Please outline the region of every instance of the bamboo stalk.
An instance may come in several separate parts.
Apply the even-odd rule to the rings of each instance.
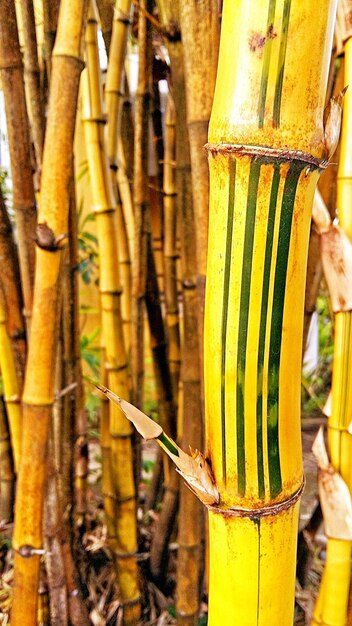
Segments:
[[[112,0],[97,0],[97,7],[99,15],[102,33],[107,54],[109,58],[110,47],[112,32],[112,26],[114,14],[114,6]]]
[[[15,359],[13,351],[6,327],[6,320],[3,302],[3,298],[1,293],[0,304],[0,367],[2,375],[4,391],[4,399],[7,410],[13,455],[15,472],[18,473],[21,456],[22,415],[21,404],[21,392],[16,371]]]
[[[177,208],[176,201],[175,160],[175,113],[173,99],[169,93],[167,103],[165,119],[165,146],[163,192],[164,230],[164,244],[165,304],[166,322],[169,350],[169,360],[174,398],[177,400],[180,369],[180,340],[177,273],[176,261],[178,256],[176,237]]]
[[[52,64],[52,54],[55,42],[57,32],[60,0],[43,0],[44,33],[45,62],[48,80],[49,84],[51,80]]]
[[[81,45],[87,7],[85,0],[63,0],[61,4],[58,29],[52,62],[51,89],[42,172],[41,199],[37,237],[35,292],[31,330],[33,339],[29,348],[23,402],[23,423],[22,458],[18,481],[15,525],[13,542],[15,553],[15,577],[11,623],[15,626],[35,626],[37,617],[37,597],[40,556],[36,551],[42,547],[42,519],[46,448],[54,391],[53,371],[54,371],[59,304],[59,288],[61,257],[60,241],[67,231],[69,200],[69,182],[71,174],[73,141],[79,81],[82,68]]]
[[[124,213],[117,186],[116,172],[118,168],[117,161],[117,138],[120,131],[120,122],[123,72],[130,21],[131,0],[120,0],[117,4],[114,17],[109,61],[105,91],[106,104],[108,121],[106,135],[106,143],[114,194],[116,201],[116,230],[118,238],[119,265],[122,290],[121,307],[124,326],[124,337],[127,354],[129,354],[131,339],[131,293],[132,285],[130,251]]]
[[[150,46],[151,28],[141,9],[138,18],[138,34],[139,58],[138,83],[135,104],[135,134],[134,163],[134,205],[135,225],[134,252],[132,270],[132,337],[131,350],[133,401],[136,406],[142,406],[142,400],[144,361],[144,323],[143,307],[146,287],[146,274],[148,241],[150,237],[150,217],[148,179],[148,138],[149,116],[149,90]],[[151,10],[151,0],[144,0],[141,4],[142,9]]]
[[[36,157],[36,168],[40,176],[42,164],[42,158],[44,143],[45,120],[40,81],[40,71],[38,57],[36,30],[34,12],[34,8],[32,0],[21,0],[21,9],[24,43],[24,65],[25,81],[27,84],[29,97],[28,102],[28,109]]]
[[[24,86],[22,57],[19,43],[14,0],[0,0],[0,13],[7,18],[2,19],[0,25],[0,73],[4,95],[13,188],[13,206],[15,211],[19,245],[19,257],[25,312],[26,317],[31,316],[35,260],[34,255],[34,248],[36,217],[36,204],[34,190],[30,152],[30,137]]]
[[[107,157],[104,144],[104,119],[102,107],[102,91],[100,82],[97,43],[96,21],[93,8],[90,14],[86,37],[88,73],[84,73],[83,86],[83,117],[88,161],[100,252],[100,280],[99,284],[102,314],[102,328],[105,345],[109,387],[113,389],[122,397],[128,397],[129,391],[126,354],[124,344],[120,303],[121,294],[118,263],[118,254],[114,215],[115,207]],[[115,527],[113,551],[124,612],[123,616],[124,624],[137,624],[140,617],[140,598],[136,557],[136,498],[133,471],[133,461],[131,439],[131,428],[120,409],[115,406],[110,409],[110,429],[111,464],[115,515],[114,519]]]
[[[3,294],[6,322],[6,330],[11,342],[15,361],[15,365],[18,383],[21,390],[23,385],[26,356],[26,338],[25,321],[23,315],[23,303],[21,287],[19,266],[16,246],[14,241],[12,228],[1,190],[0,191],[0,282]]]
[[[0,398],[0,520],[1,524],[11,521],[13,518],[14,492],[15,480],[10,438],[8,423],[3,398]]]
[[[221,42],[216,88],[209,131],[210,212],[205,321],[205,394],[207,450],[220,496],[220,505],[209,507],[210,557],[209,576],[209,626],[225,623],[231,626],[266,624],[273,626],[290,626],[293,622],[296,547],[299,501],[303,483],[300,425],[300,393],[304,290],[311,206],[319,171],[328,155],[322,120],[336,2],[321,2],[318,17],[314,2],[297,5],[289,0],[261,3],[224,1]],[[230,73],[228,61],[232,57]]]
[[[352,451],[352,437],[348,430],[352,419],[352,397],[348,381],[352,365],[352,340],[351,331],[352,313],[339,311],[335,315],[335,326],[332,395],[332,413],[328,420],[328,442],[330,459],[335,470],[340,473],[351,491],[352,487],[352,473],[351,469]],[[346,624],[351,572],[350,565],[352,542],[328,537],[327,553],[323,584],[320,589],[318,601],[314,613],[313,624],[326,625]],[[352,236],[352,222],[349,209],[351,197],[352,165],[350,154],[351,147],[352,101],[351,95],[347,91],[344,106],[340,154],[337,178],[337,207],[340,225],[351,240]],[[350,37],[345,43],[344,81],[350,81],[352,74],[352,41]]]
[[[195,215],[195,240],[197,260],[197,286],[199,297],[198,307],[199,313],[199,341],[201,362],[203,362],[204,308],[206,267],[207,259],[209,204],[209,175],[206,157],[203,147],[207,140],[208,127],[214,91],[218,56],[219,36],[218,5],[217,0],[191,0],[187,2],[179,2],[180,24],[184,49],[188,51],[184,56],[184,61],[186,88],[187,115],[192,171],[193,202]]]

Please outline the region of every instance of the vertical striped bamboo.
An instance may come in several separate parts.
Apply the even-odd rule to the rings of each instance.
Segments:
[[[75,124],[79,79],[83,64],[81,58],[81,43],[85,22],[86,0],[62,0],[55,48],[53,53],[51,91],[44,153],[41,192],[41,201],[37,239],[35,291],[31,329],[32,340],[29,349],[23,400],[23,422],[22,455],[17,490],[15,525],[13,543],[15,554],[15,575],[11,626],[35,626],[37,618],[37,595],[39,579],[40,551],[42,547],[42,519],[47,440],[54,392],[53,372],[55,363],[56,335],[59,307],[59,287],[61,260],[60,241],[68,229],[69,183],[71,172],[74,128]]]
[[[34,277],[34,247],[36,216],[36,209],[30,152],[30,137],[24,86],[22,57],[19,43],[14,0],[0,0],[0,14],[7,18],[0,20],[0,72],[5,103],[13,188],[13,206],[15,211],[19,245],[19,256],[23,294],[26,315],[30,316],[32,308],[32,293]]]
[[[209,240],[205,322],[205,388],[207,449],[220,495],[220,505],[209,509],[210,555],[209,586],[209,625],[250,626],[291,626],[293,622],[296,547],[299,501],[303,485],[303,474],[300,429],[300,393],[304,292],[311,205],[321,163],[326,156],[322,119],[336,3],[324,0],[317,11],[315,2],[295,3],[290,0],[270,0],[233,2],[225,0],[217,80],[209,132],[210,200]]]
[[[352,493],[352,436],[348,430],[352,419],[352,397],[350,379],[352,368],[352,311],[335,313],[334,357],[333,364],[332,399],[332,413],[328,420],[328,443],[330,459],[335,470],[340,473]],[[326,563],[318,600],[315,608],[313,624],[321,626],[345,626],[347,619],[347,609],[351,577],[350,564],[352,543],[328,537]],[[351,133],[352,129],[352,94],[348,88],[344,103],[340,155],[337,178],[337,208],[340,225],[352,241],[351,197],[352,185]],[[349,84],[352,78],[352,41],[350,37],[345,43],[344,83]]]
[[[106,352],[106,365],[109,385],[119,396],[127,398],[129,394],[127,365],[123,334],[120,301],[121,292],[119,278],[118,255],[114,216],[115,206],[107,157],[104,144],[104,121],[97,42],[95,10],[91,10],[86,36],[87,62],[88,72],[82,77],[83,97],[83,118],[88,162],[100,253],[100,279],[99,284],[102,314],[102,329]],[[115,501],[115,543],[113,550],[116,563],[118,580],[124,612],[124,624],[129,625],[136,624],[140,616],[140,601],[136,555],[137,544],[136,531],[136,499],[133,472],[133,460],[131,440],[131,427],[118,407],[110,406],[111,463],[113,486]]]

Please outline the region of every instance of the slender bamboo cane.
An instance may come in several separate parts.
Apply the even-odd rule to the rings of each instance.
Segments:
[[[13,518],[14,492],[15,479],[8,423],[3,398],[0,398],[0,522],[5,523],[11,521]]]
[[[170,372],[172,378],[173,396],[177,400],[180,368],[180,337],[179,318],[177,272],[176,262],[178,255],[176,237],[177,208],[176,201],[175,160],[175,113],[173,99],[169,93],[167,103],[165,119],[165,145],[163,191],[164,231],[164,273],[166,321],[168,339]]]
[[[88,74],[84,73],[83,88],[83,117],[87,152],[100,250],[100,287],[102,315],[102,327],[106,353],[109,386],[114,389],[123,397],[128,397],[128,377],[120,305],[120,289],[117,245],[114,216],[115,207],[107,157],[104,145],[104,119],[102,107],[102,91],[100,82],[97,44],[96,37],[96,19],[92,10],[87,30],[86,39],[88,67]],[[114,548],[114,557],[116,561],[118,581],[124,607],[124,624],[136,624],[140,616],[140,599],[136,558],[136,500],[133,472],[133,462],[130,425],[126,421],[121,411],[110,408],[111,463],[115,502],[115,526],[116,544]]]
[[[160,302],[160,297],[154,257],[150,239],[149,237],[147,253],[147,278],[145,299],[149,325],[158,403],[160,422],[167,431],[171,433],[172,438],[176,436],[176,419],[177,411],[173,395],[172,382],[168,359],[167,343]],[[168,555],[168,544],[173,529],[178,507],[178,493],[179,481],[170,463],[165,465],[167,478],[165,491],[163,496],[162,511],[158,522],[156,531],[153,535],[150,552],[150,570],[155,581],[162,585],[165,578]]]
[[[300,429],[300,392],[304,289],[311,205],[320,167],[327,156],[322,118],[336,2],[321,2],[318,16],[314,1],[298,5],[289,0],[233,3],[225,0],[224,4],[218,73],[209,132],[210,198],[209,242],[205,322],[205,392],[207,447],[220,497],[219,506],[209,507],[210,559],[209,590],[209,626],[225,623],[231,626],[290,626],[293,622],[296,544],[299,500],[303,483]]]
[[[160,73],[157,59],[153,55],[152,64],[151,97],[151,102],[150,111],[152,123],[152,138],[151,147],[153,155],[151,162],[156,161],[149,169],[150,202],[151,208],[151,222],[152,244],[160,292],[164,293],[164,257],[163,252],[164,244],[163,181],[164,159],[164,143],[160,95],[159,88]]]
[[[99,15],[102,33],[108,57],[109,57],[112,32],[112,26],[114,14],[114,5],[112,0],[97,0],[97,7]]]
[[[198,268],[197,273],[197,286],[199,297],[199,324],[200,358],[203,363],[204,305],[206,265],[208,238],[209,196],[209,176],[206,158],[203,147],[207,140],[207,136],[215,83],[218,56],[219,36],[218,5],[217,0],[191,0],[179,3],[181,33],[184,47],[187,52],[184,56],[184,61],[186,88],[187,116],[192,168],[192,177],[193,199],[196,226],[195,233],[195,242]]]
[[[118,243],[120,274],[122,290],[121,307],[124,324],[124,335],[127,354],[129,353],[131,341],[131,293],[132,285],[130,251],[124,213],[117,186],[116,172],[118,168],[117,161],[117,138],[120,131],[120,121],[123,71],[125,58],[128,32],[130,22],[131,0],[120,0],[117,4],[113,24],[111,45],[105,92],[108,121],[107,128],[107,150],[115,198],[117,202],[116,209],[116,230],[118,238]]]
[[[66,582],[60,544],[58,536],[58,527],[61,522],[60,515],[58,490],[57,481],[57,473],[54,458],[54,449],[51,432],[48,445],[48,458],[46,476],[45,503],[44,516],[44,544],[46,552],[45,557],[45,565],[47,576],[47,581],[49,590],[50,610],[50,623],[54,626],[68,626],[68,611]]]
[[[196,277],[197,273],[196,256],[194,252],[195,230],[192,196],[192,186],[188,130],[186,121],[185,96],[185,86],[183,66],[183,45],[177,36],[178,12],[178,2],[162,2],[161,13],[167,33],[173,31],[173,37],[167,42],[171,62],[173,93],[175,101],[176,123],[176,171],[177,209],[180,226],[181,250],[181,261],[183,285],[183,333],[181,377],[182,385],[182,403],[180,403],[182,416],[182,426],[178,431],[184,445],[191,445],[203,449],[202,439],[200,391],[200,366],[198,335]],[[202,568],[201,544],[204,531],[202,517],[203,513],[199,504],[185,486],[181,485],[178,541],[179,545],[177,573],[177,620],[179,624],[196,624],[199,612],[199,585]]]
[[[49,83],[51,79],[52,63],[52,54],[55,42],[58,24],[59,9],[60,5],[60,0],[43,0],[44,33],[45,59],[46,67],[46,71]]]
[[[23,315],[23,303],[21,287],[19,266],[16,246],[14,241],[12,228],[3,197],[0,189],[0,282],[4,299],[4,303],[7,333],[10,339],[15,360],[15,364],[18,383],[21,390],[23,385],[26,356],[26,338],[25,321]]]
[[[33,0],[21,0],[21,9],[23,30],[24,42],[24,62],[25,82],[27,83],[29,99],[28,100],[28,109],[35,151],[37,171],[40,173],[42,164],[42,156],[44,144],[45,117],[41,90],[40,85],[40,71],[38,57],[36,31]]]
[[[328,439],[330,459],[335,470],[339,472],[351,491],[352,487],[352,436],[348,430],[352,419],[352,395],[350,391],[349,378],[352,366],[352,336],[351,332],[352,312],[341,312],[335,313],[335,327],[332,396],[332,413],[328,420]],[[351,572],[350,565],[352,542],[328,538],[327,556],[323,582],[321,586],[312,624],[339,626],[346,624]],[[351,198],[352,162],[350,158],[352,121],[352,96],[347,90],[344,104],[340,156],[337,179],[337,207],[340,225],[351,240],[352,236],[352,222],[349,209]],[[345,42],[344,81],[351,81],[352,73],[352,37]]]
[[[144,361],[144,319],[143,310],[146,285],[147,251],[150,234],[150,221],[148,175],[148,139],[149,117],[149,77],[151,49],[150,45],[151,31],[150,24],[141,10],[138,19],[138,33],[139,57],[138,82],[135,105],[134,193],[135,232],[132,271],[132,336],[131,351],[133,394],[133,401],[136,406],[141,406],[142,400]],[[143,0],[140,7],[151,10],[151,0]]]
[[[16,367],[14,355],[11,343],[6,328],[6,320],[2,294],[1,293],[0,304],[0,367],[2,375],[4,391],[4,397],[8,418],[11,437],[11,444],[13,453],[15,472],[18,472],[21,455],[22,414],[21,405],[21,392],[16,371]]]
[[[19,245],[19,255],[21,278],[26,315],[30,316],[32,308],[32,293],[34,277],[34,248],[36,217],[36,209],[30,152],[30,137],[24,86],[22,58],[19,43],[14,0],[0,0],[0,13],[7,18],[0,21],[0,72],[4,94],[13,187],[13,205],[15,211]]]
[[[52,64],[51,91],[43,163],[39,224],[37,232],[36,279],[31,331],[33,339],[29,347],[23,402],[23,420],[22,457],[18,482],[14,536],[15,564],[15,577],[11,623],[15,626],[34,626],[36,622],[40,553],[42,546],[42,518],[46,449],[54,388],[53,374],[55,361],[56,331],[58,320],[61,255],[60,242],[67,231],[69,200],[69,182],[71,173],[73,140],[80,73],[82,69],[81,44],[87,6],[85,0],[63,0],[61,4],[58,29]]]

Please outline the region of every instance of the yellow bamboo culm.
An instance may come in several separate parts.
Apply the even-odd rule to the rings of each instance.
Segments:
[[[17,488],[14,535],[13,540],[15,573],[11,622],[12,626],[36,626],[40,561],[42,548],[43,504],[47,443],[54,393],[54,378],[60,291],[59,287],[62,252],[61,247],[68,229],[69,183],[71,177],[73,142],[80,74],[83,66],[81,45],[84,31],[87,5],[86,0],[61,0],[59,21],[52,61],[51,87],[43,161],[40,210],[38,217],[35,283],[31,332],[23,397],[23,427],[21,460]]]
[[[335,316],[334,352],[332,390],[332,412],[328,419],[328,442],[329,454],[333,467],[342,477],[352,493],[352,436],[349,431],[352,418],[352,393],[349,377],[352,370],[352,311],[339,311]],[[351,574],[350,567],[352,548],[352,542],[340,540],[328,537],[326,564],[312,623],[312,626],[345,626],[347,622],[347,612]],[[352,159],[351,155],[352,111],[352,92],[348,88],[344,101],[340,155],[337,178],[337,210],[340,226],[352,241],[352,219],[350,210],[352,198]],[[345,57],[344,64],[344,84],[351,85],[352,79],[352,41],[350,37],[344,44]]]
[[[217,81],[209,130],[210,211],[205,323],[205,400],[207,449],[220,495],[220,505],[209,508],[210,557],[209,574],[209,626],[293,626],[296,546],[299,505],[303,484],[303,474],[300,429],[300,390],[305,276],[312,202],[319,171],[327,156],[323,124],[323,111],[336,1],[322,0],[317,14],[315,2],[295,3],[290,0],[238,1],[224,0]]]
[[[92,3],[90,12],[86,35],[87,70],[82,74],[82,119],[84,127],[87,154],[100,254],[100,276],[99,283],[102,317],[102,327],[105,349],[108,386],[124,399],[129,396],[127,364],[123,333],[120,302],[121,294],[118,261],[118,254],[114,215],[115,206],[107,156],[104,145],[104,119],[97,41],[97,22],[95,8]],[[131,427],[118,406],[110,405],[110,453],[113,489],[115,501],[115,532],[111,542],[115,560],[122,605],[124,605],[123,618],[125,626],[137,624],[140,618],[140,596],[136,558],[137,540],[136,515],[136,498],[133,471],[133,460],[131,438]],[[106,419],[103,421],[104,448],[109,448],[106,444]]]
[[[105,98],[107,114],[106,142],[107,152],[115,197],[117,202],[116,207],[116,231],[118,239],[118,245],[120,276],[122,289],[121,310],[124,326],[124,336],[126,351],[129,355],[131,340],[131,291],[132,287],[131,264],[131,247],[126,226],[124,204],[126,205],[125,196],[121,197],[118,188],[117,173],[121,166],[118,162],[117,153],[118,140],[121,122],[122,82],[124,74],[124,63],[126,54],[127,38],[130,22],[131,0],[119,0],[116,5],[114,16],[105,91]]]
[[[17,474],[19,467],[21,447],[22,421],[21,394],[17,376],[15,362],[11,342],[8,336],[6,328],[6,319],[2,299],[0,297],[0,367],[2,375],[4,391],[4,399],[6,406],[11,437],[11,444],[13,452],[15,471]]]

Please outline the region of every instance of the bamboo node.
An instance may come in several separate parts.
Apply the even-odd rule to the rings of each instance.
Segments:
[[[24,558],[29,558],[33,556],[39,555],[41,556],[45,554],[52,554],[46,550],[42,548],[35,548],[29,544],[25,544],[14,550],[18,553],[18,554]]]
[[[221,508],[220,506],[206,505],[208,510],[214,513],[217,513],[221,515],[225,518],[234,517],[244,517],[254,519],[271,516],[275,516],[293,507],[300,498],[305,487],[305,478],[300,487],[291,497],[286,500],[256,509],[250,509],[239,507]]]
[[[302,161],[319,169],[326,169],[328,164],[326,159],[319,159],[310,154],[303,151],[290,149],[274,148],[264,146],[246,145],[242,144],[212,143],[208,143],[204,145],[204,149],[211,154],[233,154],[239,156],[252,156],[265,157],[289,161]],[[305,173],[308,175],[309,171]]]
[[[64,240],[67,239],[67,233],[61,234],[56,237],[52,230],[47,224],[47,222],[43,222],[38,224],[36,228],[36,235],[35,242],[40,248],[51,252],[55,252],[61,250],[63,246],[61,245]]]

